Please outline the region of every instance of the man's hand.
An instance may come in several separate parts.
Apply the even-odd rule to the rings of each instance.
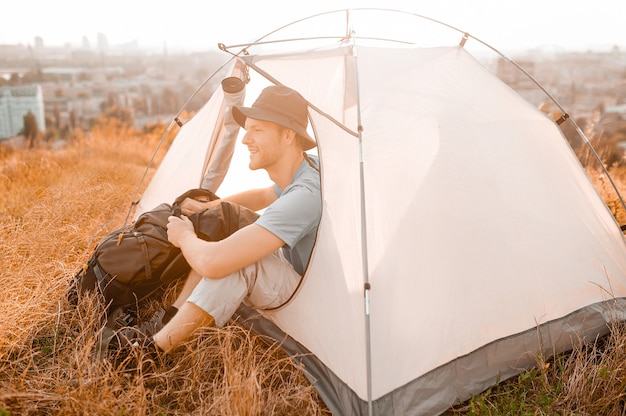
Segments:
[[[191,198],[186,198],[180,203],[181,213],[188,216],[196,212],[207,209],[220,203],[220,200],[210,201],[198,200]]]
[[[196,234],[192,223],[187,216],[181,215],[181,217],[173,216],[168,217],[167,231],[168,239],[173,245],[180,248],[182,241],[190,237],[196,238]]]

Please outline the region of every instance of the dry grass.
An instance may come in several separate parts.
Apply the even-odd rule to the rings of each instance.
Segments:
[[[539,355],[535,367],[474,397],[467,402],[452,409],[446,415],[525,415],[548,416],[556,415],[587,416],[622,416],[626,414],[626,328],[624,323],[613,323],[608,335],[589,344],[578,344],[570,352],[552,357],[548,361]]]
[[[557,358],[546,376],[548,380],[559,380],[560,386],[559,393],[555,401],[555,406],[559,409],[561,414],[600,415],[622,415],[626,414],[626,352],[626,327],[621,323],[611,325],[611,331],[607,337],[599,340],[590,345],[578,346],[571,354]]]
[[[66,148],[58,150],[39,148],[30,151],[0,147],[0,215],[0,346],[0,415],[115,415],[192,414],[231,415],[318,415],[329,413],[299,368],[276,346],[267,346],[261,338],[234,324],[222,329],[206,328],[173,356],[170,363],[159,365],[153,373],[122,373],[92,358],[104,312],[95,298],[82,297],[77,307],[70,306],[66,298],[66,287],[100,238],[123,223],[140,178],[158,138],[138,135],[112,122],[92,131],[88,137],[79,133]],[[624,415],[626,390],[626,327],[615,323],[609,336],[591,345],[578,345],[572,352],[546,360],[538,356],[537,366],[453,409],[448,413],[471,415],[553,415]],[[602,174],[592,172],[591,176],[613,212],[623,224],[624,213]],[[626,174],[616,171],[613,176],[623,193]],[[176,295],[174,288],[167,293],[168,299]]]
[[[123,224],[134,193],[158,138],[137,135],[113,122],[93,130],[88,137],[80,133],[64,148],[57,150],[37,148],[32,151],[0,147],[0,211],[2,218],[0,231],[0,415],[107,415],[200,414],[223,415],[316,415],[328,413],[300,368],[276,346],[268,346],[259,337],[234,324],[223,329],[206,329],[175,354],[171,363],[161,365],[151,374],[139,372],[127,374],[114,370],[109,363],[96,361],[92,357],[104,311],[94,297],[82,297],[77,307],[72,307],[66,299],[66,290],[73,276],[86,260],[96,242],[109,231]]]

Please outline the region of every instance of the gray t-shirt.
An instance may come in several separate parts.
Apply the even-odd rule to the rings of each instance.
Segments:
[[[283,191],[276,185],[275,190],[278,199],[271,204],[257,220],[256,223],[274,234],[286,243],[283,249],[284,254],[299,274],[303,274],[311,254],[321,216],[322,206],[320,187],[320,174],[304,160],[297,169],[291,183]],[[318,167],[320,161],[314,156],[308,158]]]

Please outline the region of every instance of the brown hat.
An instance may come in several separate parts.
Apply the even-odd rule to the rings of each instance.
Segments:
[[[306,130],[308,123],[308,103],[299,93],[285,86],[279,85],[266,87],[251,107],[243,107],[237,106],[233,107],[233,116],[235,120],[241,127],[245,127],[246,118],[272,122],[295,131],[297,135],[302,136],[303,150],[308,150],[314,148],[316,144],[315,140],[310,137]]]

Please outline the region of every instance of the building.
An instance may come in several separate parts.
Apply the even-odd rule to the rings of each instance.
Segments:
[[[0,87],[0,139],[17,136],[24,127],[24,116],[30,111],[34,114],[40,131],[46,130],[45,121],[43,95],[41,85],[27,85],[23,86]]]

